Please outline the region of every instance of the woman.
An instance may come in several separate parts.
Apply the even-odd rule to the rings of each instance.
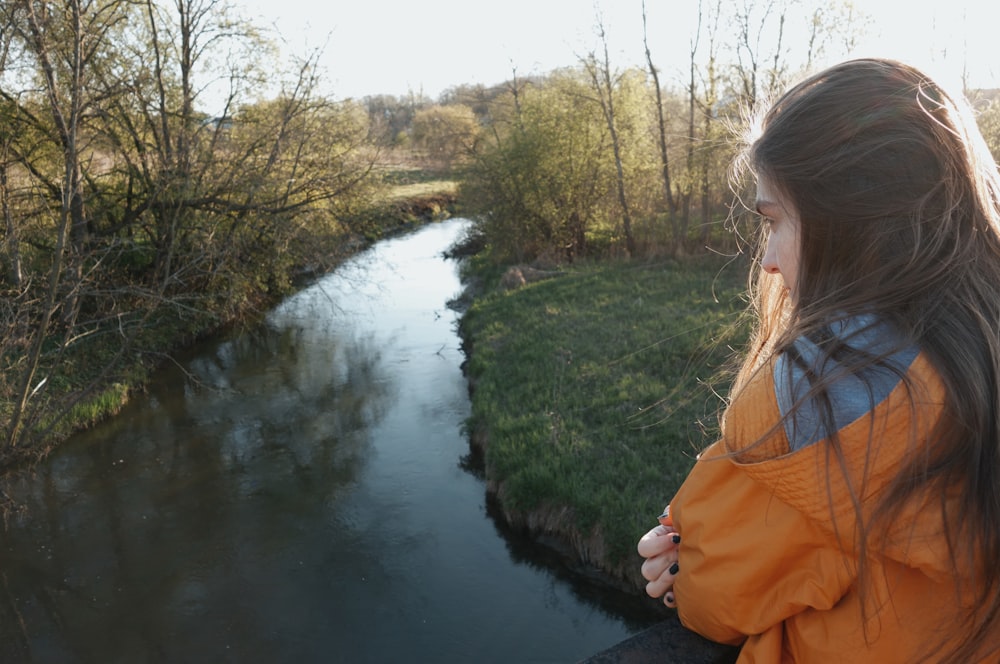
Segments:
[[[757,178],[757,208],[768,234],[753,292],[758,324],[723,418],[723,438],[704,452],[656,527],[638,542],[649,594],[677,607],[682,623],[712,640],[741,645],[740,662],[1000,662],[1000,182],[995,165],[967,109],[917,69],[891,60],[846,61],[789,89],[766,114],[742,161]]]

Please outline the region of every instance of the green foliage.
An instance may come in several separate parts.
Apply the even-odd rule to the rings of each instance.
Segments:
[[[410,143],[410,131],[416,112],[430,105],[430,100],[422,95],[411,93],[403,97],[398,97],[391,95],[377,95],[366,97],[362,102],[367,113],[370,130],[370,137],[374,144],[383,147],[395,146],[400,147]]]
[[[584,67],[556,72],[491,99],[487,105],[489,123],[471,166],[465,171],[461,191],[463,202],[482,226],[499,261],[527,262],[542,257],[558,260],[619,255],[623,249],[622,210],[609,125],[595,81]],[[689,130],[683,97],[668,97],[665,103],[668,158],[672,169],[671,198],[666,195],[658,137],[655,90],[645,72],[631,68],[612,78],[612,99],[624,188],[640,256],[671,252],[678,239],[699,248],[714,242],[713,230],[728,211],[727,165],[733,153],[722,126],[728,121],[713,99]]]
[[[142,351],[167,349],[214,325],[252,315],[260,306],[289,291],[298,269],[322,270],[338,262],[369,224],[355,225],[380,193],[366,109],[352,102],[334,102],[316,95],[315,60],[299,62],[289,76],[264,60],[270,52],[251,27],[241,25],[218,2],[196,2],[146,6],[116,1],[81,5],[79,17],[53,4],[40,20],[28,12],[1,13],[11,24],[9,47],[28,74],[12,78],[0,101],[0,198],[4,203],[4,240],[0,263],[17,309],[2,316],[0,395],[8,446],[67,431],[57,420],[93,419],[82,403],[103,411],[111,402],[93,396],[112,394],[122,372],[145,363]],[[219,55],[229,55],[231,91],[221,118],[197,109],[205,64]],[[265,74],[279,94],[250,102],[241,91],[256,88]],[[147,335],[154,325],[163,335]]]
[[[636,539],[650,527],[693,463],[695,454],[713,439],[719,394],[727,391],[726,365],[733,345],[739,345],[745,333],[738,323],[745,266],[711,257],[664,263],[619,263],[579,266],[558,277],[508,293],[491,295],[476,302],[463,320],[461,329],[473,348],[467,370],[475,387],[470,428],[487,434],[485,460],[489,481],[498,484],[504,508],[516,512],[555,512],[568,507],[572,522],[560,524],[563,531],[587,537],[598,531],[604,540],[611,569],[631,566]]]
[[[527,88],[518,103],[520,107],[504,126],[493,125],[493,142],[484,145],[475,162],[469,169],[461,190],[462,199],[482,221],[490,243],[499,257],[527,260],[546,254],[562,255],[585,252],[587,231],[597,224],[606,222],[613,165],[607,158],[608,146],[598,106],[589,99],[585,83],[579,73],[568,72],[553,76],[545,86]]]
[[[412,138],[427,154],[440,163],[449,166],[472,152],[480,132],[479,124],[471,108],[463,105],[455,105],[443,106],[435,105],[415,112],[412,123]]]

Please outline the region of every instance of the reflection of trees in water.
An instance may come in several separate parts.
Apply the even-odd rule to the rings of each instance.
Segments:
[[[288,653],[266,651],[280,646],[262,612],[247,604],[247,585],[258,584],[268,561],[288,556],[287,545],[301,536],[300,530],[328,521],[338,493],[354,482],[368,451],[368,428],[383,418],[393,396],[393,385],[382,372],[380,352],[373,338],[341,339],[318,323],[308,326],[263,326],[222,343],[215,350],[192,361],[189,370],[198,380],[154,386],[147,405],[88,434],[13,487],[32,518],[9,525],[0,550],[0,623],[8,627],[0,640],[0,661],[129,661],[181,657],[201,644],[220,649],[228,638],[217,629],[229,624],[235,637],[253,635],[227,651],[236,658],[282,660]]]
[[[229,341],[212,357],[204,356],[191,370],[208,384],[226,387],[221,393],[214,390],[193,390],[184,401],[188,416],[200,428],[218,431],[218,452],[221,463],[245,473],[255,473],[255,460],[266,455],[265,477],[275,476],[275,463],[300,471],[322,472],[338,465],[333,462],[352,451],[351,441],[361,436],[382,418],[393,394],[393,385],[381,370],[381,355],[374,338],[352,339],[330,337],[323,343],[308,343],[301,329],[265,328]]]
[[[377,307],[376,267],[355,268],[343,288],[327,279],[291,298],[267,316],[265,324],[207,348],[181,362],[185,371],[165,372],[146,396],[129,405],[121,415],[80,436],[7,489],[26,506],[31,519],[13,520],[0,538],[0,661],[118,662],[157,661],[314,661],[330,624],[357,625],[357,640],[366,639],[363,622],[393,623],[401,577],[413,571],[381,557],[385,513],[396,505],[347,490],[363,484],[373,450],[371,427],[385,421],[400,389],[388,376],[394,345],[354,331],[353,323],[363,320],[365,328],[392,329],[398,320]],[[363,299],[348,317],[332,295],[354,291]],[[346,595],[364,595],[365,612]],[[394,541],[412,550],[422,539]]]

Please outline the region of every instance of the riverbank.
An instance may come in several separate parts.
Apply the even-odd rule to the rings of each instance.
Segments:
[[[209,336],[238,325],[255,321],[279,300],[381,239],[405,232],[425,223],[448,218],[457,210],[457,187],[453,181],[425,177],[417,186],[402,177],[367,209],[359,213],[365,220],[363,233],[311,236],[299,254],[304,261],[290,266],[285,285],[259,283],[253,293],[237,302],[228,302],[224,313],[192,307],[164,312],[151,317],[135,336],[123,343],[113,320],[107,330],[91,330],[87,344],[73,344],[61,353],[62,361],[36,386],[34,398],[47,400],[53,404],[69,403],[64,412],[47,413],[46,420],[32,424],[40,433],[30,445],[4,446],[0,449],[0,474],[43,460],[66,438],[117,414],[135,394],[143,391],[153,373],[170,361],[172,355]],[[0,510],[11,508],[1,498]]]
[[[690,468],[697,453],[715,436],[717,408],[728,387],[731,349],[740,345],[746,330],[739,324],[746,270],[743,262],[710,255],[658,262],[609,262],[574,265],[513,289],[486,289],[472,304],[460,322],[468,360],[465,368],[472,393],[471,446],[481,459],[488,489],[510,526],[526,531],[537,541],[562,553],[570,567],[632,592],[642,587],[635,541],[649,529]]]

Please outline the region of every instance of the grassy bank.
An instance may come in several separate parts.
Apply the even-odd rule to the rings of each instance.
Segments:
[[[481,448],[487,480],[508,520],[631,588],[639,584],[635,540],[650,527],[691,466],[698,451],[711,441],[717,426],[718,393],[727,391],[731,348],[740,344],[745,333],[738,323],[746,272],[745,263],[712,256],[657,263],[607,263],[571,268],[553,278],[479,298],[461,321],[470,357],[466,371],[474,388],[471,427],[474,443]]]

